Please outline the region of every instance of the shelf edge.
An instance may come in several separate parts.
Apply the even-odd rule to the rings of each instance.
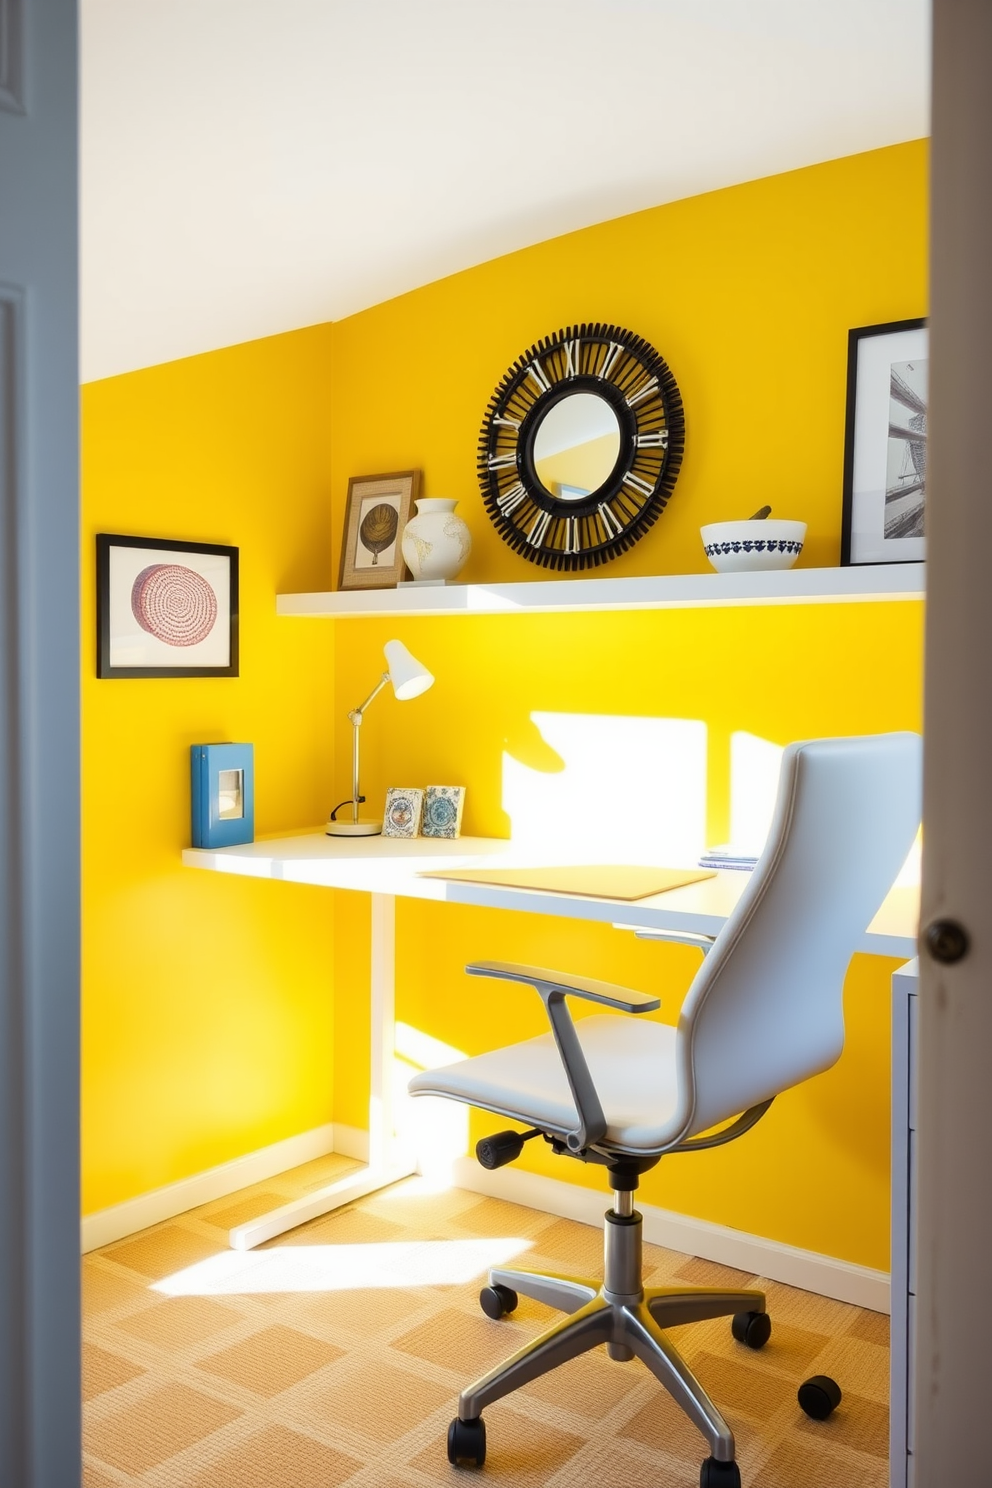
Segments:
[[[734,574],[691,574],[635,578],[459,585],[433,590],[338,591],[277,595],[277,613],[282,616],[337,619],[434,618],[450,615],[542,614],[809,603],[867,603],[920,601],[926,596],[923,583],[924,563]]]

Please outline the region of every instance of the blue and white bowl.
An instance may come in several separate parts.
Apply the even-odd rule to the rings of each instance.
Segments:
[[[802,550],[806,533],[806,522],[769,519],[719,522],[706,525],[700,529],[705,552],[713,568],[720,572],[730,572],[789,569],[794,565]]]

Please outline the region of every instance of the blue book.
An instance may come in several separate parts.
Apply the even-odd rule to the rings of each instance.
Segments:
[[[253,745],[242,743],[215,743],[191,745],[191,788],[192,842],[193,847],[214,848],[249,843],[254,840],[254,776]]]

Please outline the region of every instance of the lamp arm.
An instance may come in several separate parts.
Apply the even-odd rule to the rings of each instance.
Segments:
[[[361,721],[362,716],[372,702],[390,680],[390,673],[386,671],[364,702],[348,714],[349,720],[357,726]]]
[[[360,769],[360,729],[365,711],[391,678],[388,671],[383,673],[379,681],[364,702],[349,712],[348,717],[353,727],[352,773],[353,777],[352,818],[357,825],[359,818],[359,808],[362,800],[359,781]]]

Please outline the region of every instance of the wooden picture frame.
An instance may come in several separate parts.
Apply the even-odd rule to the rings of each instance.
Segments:
[[[926,558],[924,533],[926,480],[928,322],[923,317],[851,329],[849,339],[841,552],[841,565],[918,562]]]
[[[392,588],[408,575],[401,549],[402,533],[413,512],[413,505],[419,496],[421,473],[418,469],[387,474],[350,478],[346,504],[338,586],[340,590]]]
[[[183,677],[237,677],[239,673],[239,549],[233,546],[102,533],[96,536],[97,572],[97,677],[107,679]]]

